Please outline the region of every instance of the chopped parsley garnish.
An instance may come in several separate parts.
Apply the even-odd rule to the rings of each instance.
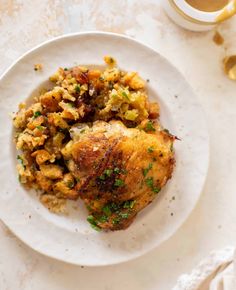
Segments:
[[[145,180],[146,184],[149,188],[153,188],[153,177],[150,177]]]
[[[102,176],[99,176],[100,181],[101,180],[105,180],[106,179],[105,175],[100,175]]]
[[[68,68],[64,68],[64,71],[68,71]]]
[[[107,205],[105,205],[102,209],[103,213],[107,216],[110,216],[112,212],[110,207],[108,203]]]
[[[154,148],[155,147],[151,146],[147,149],[148,153],[153,153],[154,152]]]
[[[111,169],[107,169],[105,170],[104,170],[103,174],[98,178],[101,180],[105,180],[106,178],[111,176],[113,172],[113,170]]]
[[[101,231],[101,228],[99,226],[92,224],[90,224],[93,229],[97,231]]]
[[[112,221],[113,224],[116,225],[114,224],[119,224],[120,222],[120,218],[119,217],[115,217]]]
[[[119,211],[120,207],[119,205],[113,202],[108,205],[110,208],[112,212],[114,212]]]
[[[87,221],[92,224],[95,224],[96,223],[95,218],[91,215],[90,214],[87,218]]]
[[[68,181],[67,185],[71,190],[74,186],[74,182],[72,181]]]
[[[155,187],[152,189],[154,193],[159,193],[161,189],[159,187]]]
[[[99,218],[99,222],[102,223],[109,221],[108,220],[107,216],[103,215],[100,217]]]
[[[109,177],[110,177],[113,171],[112,169],[106,169],[104,172],[104,174],[108,176]]]
[[[148,123],[146,125],[146,131],[149,132],[150,131],[155,132],[156,130],[153,125],[152,121],[148,121]]]
[[[114,185],[115,186],[120,187],[124,186],[124,181],[120,179],[116,179]]]
[[[76,178],[76,180],[79,184],[80,181],[80,178]]]
[[[128,100],[130,100],[126,92],[124,91],[123,90],[122,95]]]
[[[145,179],[145,182],[148,187],[155,193],[158,193],[161,189],[159,187],[155,187],[153,183],[153,177],[148,177],[150,178]]]
[[[113,171],[114,171],[115,174],[122,174],[120,173],[124,174],[127,174],[127,170],[118,168],[119,167],[115,167]]]
[[[148,167],[144,169],[143,170],[143,174],[145,178],[146,176],[151,169],[152,169],[153,165],[152,163],[149,163]]]
[[[76,93],[80,93],[81,88],[79,84],[77,84],[75,88]]]
[[[36,111],[33,116],[35,118],[36,118],[42,115],[40,111]]]
[[[97,231],[100,231],[101,229],[97,224],[96,220],[95,220],[94,216],[90,215],[87,217],[87,221],[90,223],[91,227]]]
[[[86,205],[86,208],[89,210],[87,211],[92,211],[92,209],[90,205]]]
[[[128,209],[132,209],[133,208],[136,201],[135,200],[131,200],[129,201],[125,201],[124,206],[123,204],[123,208]]]
[[[22,157],[19,155],[17,155],[17,160],[20,160],[18,161],[23,162]]]
[[[41,131],[44,129],[43,126],[36,126],[37,129]]]
[[[17,159],[19,162],[23,167],[25,170],[26,166],[24,165],[23,158],[19,155],[17,155]]]
[[[99,77],[100,82],[101,81],[104,81],[104,77]]]
[[[120,173],[120,169],[117,167],[114,168],[114,173],[117,174],[119,174]]]
[[[130,216],[129,215],[128,213],[120,213],[121,218],[126,219]]]

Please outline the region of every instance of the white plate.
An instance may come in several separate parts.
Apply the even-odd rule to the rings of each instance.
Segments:
[[[140,256],[156,247],[171,236],[187,218],[196,204],[199,197],[207,174],[209,151],[207,130],[203,112],[192,90],[181,74],[164,58],[150,48],[134,40],[124,36],[108,33],[91,32],[69,35],[60,37],[40,45],[23,56],[4,74],[0,82],[0,168],[1,172],[0,177],[1,190],[0,197],[0,217],[11,230],[23,241],[35,250],[48,256],[74,264],[95,266],[120,263]],[[165,188],[154,202],[139,214],[135,221],[127,230],[114,232],[104,233],[94,231],[86,221],[87,212],[81,202],[72,203],[79,208],[74,209],[72,204],[69,216],[60,216],[49,213],[40,203],[34,192],[30,193],[19,185],[15,168],[16,164],[16,154],[12,140],[13,131],[10,113],[16,111],[19,103],[26,100],[39,87],[60,67],[70,67],[76,64],[95,65],[103,65],[103,56],[108,54],[116,58],[120,67],[125,70],[131,70],[138,71],[143,78],[151,80],[148,85],[150,98],[158,101],[161,107],[161,122],[182,140],[175,144],[177,163],[173,177]],[[42,63],[43,71],[34,72],[35,63]]]

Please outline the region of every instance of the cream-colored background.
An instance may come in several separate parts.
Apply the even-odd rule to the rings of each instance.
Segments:
[[[123,33],[138,39],[152,46],[176,65],[188,80],[194,89],[206,113],[211,140],[211,157],[208,178],[201,198],[196,208],[187,221],[175,235],[164,244],[152,252],[134,261],[120,265],[101,268],[76,267],[52,260],[36,253],[23,244],[8,231],[4,225],[0,222],[0,290],[39,290],[43,289],[58,290],[88,290],[92,289],[101,290],[169,290],[174,285],[177,278],[181,273],[188,271],[211,250],[225,246],[236,244],[236,174],[236,82],[229,81],[222,72],[221,61],[228,51],[236,53],[236,18],[223,25],[219,28],[225,38],[225,47],[218,47],[212,41],[213,32],[205,33],[192,33],[177,27],[167,18],[160,5],[160,0],[61,0],[0,0],[0,34],[1,38],[0,53],[0,72],[4,71],[16,58],[37,44],[52,37],[70,32],[92,30],[102,30]]]

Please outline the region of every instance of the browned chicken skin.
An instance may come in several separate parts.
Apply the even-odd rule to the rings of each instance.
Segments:
[[[112,121],[108,123],[103,121],[96,121],[92,127],[86,126],[82,128],[78,125],[71,129],[72,141],[63,149],[63,154],[69,169],[77,181],[76,189],[81,199],[85,202],[90,214],[88,220],[94,227],[98,228],[114,230],[125,229],[131,224],[138,212],[151,203],[161,189],[170,178],[173,170],[174,163],[173,142],[175,138],[166,131],[161,129],[159,125],[154,125],[149,121],[145,122],[138,128],[127,128],[119,121]]]

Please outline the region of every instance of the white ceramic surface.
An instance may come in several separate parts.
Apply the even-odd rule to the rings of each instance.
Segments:
[[[207,12],[196,9],[190,5],[184,0],[161,0],[163,6],[166,12],[171,19],[177,24],[186,29],[194,31],[207,31],[212,29],[217,25],[216,22],[217,17],[221,14],[224,8],[220,10],[212,12]],[[176,7],[182,11],[183,15],[176,9]],[[230,3],[229,6],[231,5]]]
[[[204,116],[201,108],[189,85],[178,71],[165,59],[156,52],[140,43],[126,37],[107,33],[83,33],[61,37],[46,43],[34,49],[17,61],[4,75],[0,83],[1,98],[0,103],[1,112],[0,117],[1,174],[0,217],[11,230],[23,241],[34,249],[44,254],[70,263],[86,265],[105,265],[118,263],[132,259],[141,255],[159,245],[173,234],[186,219],[194,207],[200,195],[207,171],[208,163],[208,136]],[[86,221],[86,212],[81,203],[78,203],[78,210],[72,210],[69,216],[64,217],[51,214],[41,205],[35,195],[26,191],[19,185],[15,168],[16,160],[16,154],[12,141],[12,126],[9,113],[17,110],[17,104],[27,98],[59,67],[69,67],[76,64],[95,65],[101,65],[104,54],[109,54],[116,58],[121,68],[127,70],[136,70],[146,79],[151,80],[148,86],[150,98],[158,100],[161,106],[161,122],[182,140],[175,145],[176,151],[177,165],[172,179],[154,203],[143,211],[129,229],[113,233],[97,233],[90,228]],[[43,72],[36,72],[32,69],[35,63],[43,63]]]

